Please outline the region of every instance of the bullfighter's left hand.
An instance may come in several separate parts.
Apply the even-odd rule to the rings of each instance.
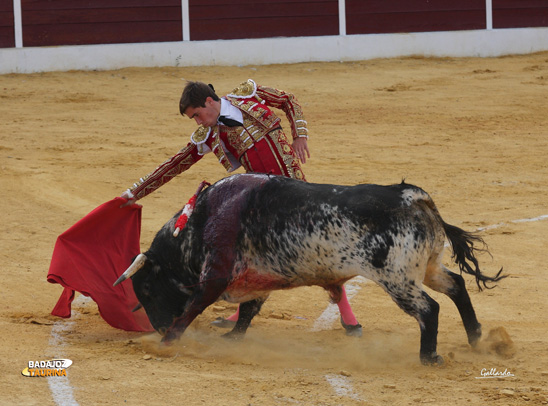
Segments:
[[[306,163],[306,159],[310,157],[310,153],[308,148],[307,139],[306,137],[297,137],[293,142],[292,146],[297,156],[301,161],[303,164]]]

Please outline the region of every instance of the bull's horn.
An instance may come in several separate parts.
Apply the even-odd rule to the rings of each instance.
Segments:
[[[135,312],[139,310],[143,307],[141,303],[138,303],[131,311],[131,312]]]
[[[141,253],[135,259],[128,269],[119,277],[113,285],[114,286],[115,286],[124,281],[128,278],[132,276],[139,270],[143,267],[147,259],[145,255]]]

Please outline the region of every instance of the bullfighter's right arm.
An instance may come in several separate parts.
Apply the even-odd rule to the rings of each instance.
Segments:
[[[182,149],[175,155],[156,168],[154,171],[142,178],[141,178],[121,196],[134,200],[138,200],[151,193],[172,179],[172,178],[188,169],[202,158],[203,154],[199,153],[196,144],[190,142],[187,146]]]

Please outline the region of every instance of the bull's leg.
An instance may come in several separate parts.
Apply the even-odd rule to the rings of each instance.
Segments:
[[[437,344],[438,324],[439,304],[420,288],[416,286],[414,281],[408,280],[389,284],[383,284],[385,289],[402,310],[418,320],[421,332],[420,356],[421,362],[425,365],[443,364],[443,358],[437,354]]]
[[[174,340],[179,338],[194,319],[206,309],[211,304],[218,300],[218,299],[228,286],[228,279],[222,278],[217,279],[212,279],[204,283],[198,287],[190,298],[185,310],[181,316],[174,320],[174,321],[166,333],[162,340],[163,343],[168,344]]]
[[[334,285],[326,288],[330,295],[332,302],[337,304],[341,315],[341,323],[346,332],[347,337],[348,336],[362,337],[362,327],[359,323],[354,315],[347,297],[344,285]]]
[[[456,305],[462,319],[468,338],[470,345],[475,346],[478,342],[482,334],[481,325],[478,321],[468,293],[465,286],[465,282],[462,276],[452,272],[443,265],[428,267],[425,279],[424,281],[425,285],[438,292],[443,293],[450,297]]]
[[[223,337],[228,338],[235,339],[239,339],[243,338],[254,316],[258,314],[266,298],[259,298],[247,302],[241,303],[239,307],[239,316],[237,321],[234,327],[230,332],[223,335]]]
[[[438,314],[439,316],[439,304],[423,291],[422,294],[423,298],[428,305],[427,307],[420,312],[417,318],[418,319],[421,331],[421,337],[420,356],[421,362],[425,365],[443,364],[443,358],[437,354]]]

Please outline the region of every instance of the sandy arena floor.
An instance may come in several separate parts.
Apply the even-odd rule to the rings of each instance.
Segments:
[[[548,405],[548,326],[546,254],[548,250],[548,53],[490,59],[436,59],[412,58],[343,63],[313,63],[269,66],[131,69],[97,72],[74,72],[0,76],[0,162],[1,168],[0,237],[3,286],[0,301],[2,404],[69,405],[71,398],[81,405],[162,405],[174,403],[190,405],[464,405]],[[196,124],[178,114],[178,102],[185,79],[212,82],[220,95],[247,78],[297,94],[309,122],[312,157],[304,167],[308,181],[320,183],[399,183],[402,179],[422,187],[432,195],[445,221],[472,231],[481,228],[492,254],[479,257],[485,273],[494,274],[501,266],[510,276],[495,289],[479,293],[472,278],[466,276],[470,294],[485,333],[478,349],[470,349],[456,308],[448,298],[432,293],[441,306],[438,350],[447,362],[442,368],[423,367],[418,360],[419,329],[415,320],[404,314],[380,288],[370,283],[354,283],[357,291],[351,302],[365,333],[361,339],[346,337],[337,319],[320,332],[314,327],[328,304],[326,292],[316,287],[273,293],[242,342],[227,342],[208,322],[232,312],[235,306],[220,301],[197,319],[178,344],[167,350],[158,349],[159,336],[130,333],[113,329],[100,318],[95,304],[79,296],[73,308],[77,314],[67,321],[49,316],[62,289],[45,281],[56,237],[95,207],[116,196],[186,144]],[[158,228],[187,201],[201,180],[216,181],[226,175],[212,154],[143,201],[142,249],[146,249]],[[45,360],[55,357],[69,358],[68,379],[27,378],[20,374],[30,360]],[[494,369],[514,376],[480,379],[482,371]],[[449,251],[445,263],[452,265]]]

